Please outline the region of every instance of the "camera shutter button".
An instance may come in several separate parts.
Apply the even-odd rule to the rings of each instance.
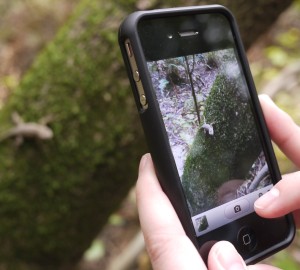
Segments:
[[[242,200],[238,200],[228,205],[225,209],[225,214],[226,218],[231,219],[232,219],[238,216],[242,216],[244,214],[249,211],[250,207],[249,202],[245,199],[240,199]]]

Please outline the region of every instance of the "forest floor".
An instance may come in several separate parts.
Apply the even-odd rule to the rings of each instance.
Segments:
[[[37,1],[33,0],[21,1],[4,0],[0,2],[0,109],[5,103],[10,94],[18,84],[23,75],[33,62],[36,55],[54,36],[57,30],[67,19],[77,1],[65,0],[57,0]],[[266,89],[266,92],[271,93],[274,100],[294,118],[296,122],[300,125],[300,82],[296,80],[287,92],[284,88],[275,90],[268,84],[292,63],[300,62],[300,11],[299,4],[282,15],[276,26],[249,50],[248,55],[258,89]],[[108,224],[93,243],[78,266],[78,270],[85,270],[106,269],[110,262],[125,250],[139,231],[139,226],[133,190],[131,191],[119,210],[109,218]],[[271,257],[267,261],[287,269],[298,269],[300,262],[300,240],[298,236],[289,249]],[[146,270],[151,269],[147,255],[142,247],[129,269]],[[297,169],[276,149],[282,172],[292,171]],[[300,78],[300,71],[296,77]]]

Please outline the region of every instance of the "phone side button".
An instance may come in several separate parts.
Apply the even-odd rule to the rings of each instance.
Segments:
[[[143,107],[147,106],[147,100],[145,95],[143,94],[141,95],[140,96],[140,102]]]
[[[133,54],[132,53],[131,45],[129,41],[126,41],[125,44],[126,49],[127,53],[128,56],[131,57],[132,57]]]
[[[137,82],[139,82],[140,81],[140,77],[138,69],[137,71],[136,69],[133,73],[134,80]]]

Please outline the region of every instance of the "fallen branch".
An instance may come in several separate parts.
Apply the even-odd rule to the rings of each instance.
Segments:
[[[121,254],[116,257],[114,257],[108,266],[106,270],[124,270],[131,269],[131,268],[139,254],[142,252],[145,247],[143,235],[141,231],[138,231],[137,233]]]

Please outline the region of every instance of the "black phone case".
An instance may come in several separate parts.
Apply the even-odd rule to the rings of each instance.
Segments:
[[[162,188],[170,200],[179,218],[186,233],[197,248],[200,249],[199,241],[197,240],[183,191],[180,179],[178,175],[161,114],[152,85],[151,79],[148,73],[146,61],[138,34],[137,27],[139,20],[147,17],[154,18],[201,13],[220,13],[226,16],[230,23],[235,39],[238,52],[249,88],[250,94],[256,113],[255,118],[258,123],[263,141],[263,147],[266,153],[266,157],[271,165],[270,172],[274,183],[280,180],[281,178],[277,163],[264,119],[248,64],[235,20],[230,11],[222,6],[216,5],[208,6],[177,8],[135,12],[125,19],[120,27],[119,34],[119,43],[127,71],[131,84],[134,96],[149,149],[154,162],[157,175]],[[295,227],[291,215],[287,215],[286,219],[289,224],[290,229],[285,240],[253,256],[247,257],[247,254],[243,256],[247,263],[254,263],[280,250],[288,245],[293,240],[295,232]],[[147,101],[148,106],[145,110],[140,103],[140,98],[131,68],[127,53],[125,44],[126,40],[130,40],[131,45]],[[221,240],[224,232],[220,232],[214,240]],[[206,261],[207,250],[200,253]],[[253,216],[258,217],[254,214]]]

